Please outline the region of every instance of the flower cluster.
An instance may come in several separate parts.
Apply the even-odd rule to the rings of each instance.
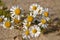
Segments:
[[[24,18],[23,25],[23,35],[22,33],[24,39],[25,38],[30,38],[30,37],[34,38],[39,36],[41,32],[41,28],[45,28],[43,29],[47,28],[48,24],[46,23],[51,19],[49,17],[48,8],[44,8],[37,4],[32,4],[29,9],[30,13],[29,11],[29,14],[25,20]]]
[[[10,19],[5,17],[4,15],[0,16],[0,25],[2,26],[3,24],[3,27],[9,29],[13,29],[13,28],[22,26],[21,30],[22,28],[21,32],[22,31],[21,33],[23,34],[21,34],[24,39],[31,38],[31,37],[34,38],[39,36],[41,32],[41,28],[45,29],[46,27],[47,29],[48,23],[46,23],[50,20],[48,10],[48,8],[44,8],[37,4],[33,4],[31,5],[30,5],[29,9],[29,13],[24,13],[24,11],[21,7],[17,6],[13,6],[10,10]]]

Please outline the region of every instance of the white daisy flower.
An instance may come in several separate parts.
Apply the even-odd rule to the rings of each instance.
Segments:
[[[14,22],[12,23],[17,24],[21,22],[20,16],[14,16],[14,19],[13,17],[11,22]]]
[[[24,20],[23,25],[26,29],[30,27],[32,22],[33,22],[33,18],[34,20],[33,16],[29,16],[31,15],[27,16],[28,17]]]
[[[29,15],[28,17],[27,15],[27,20],[28,22],[32,22],[34,18],[34,17]]]
[[[47,25],[47,20],[43,19],[41,19],[39,24],[38,25],[44,28],[47,28],[48,24]]]
[[[41,23],[37,24],[43,28],[47,28],[48,24],[44,24]]]
[[[46,8],[43,10],[42,17],[42,18],[46,19],[48,21],[51,19],[49,18],[50,16],[48,12],[48,8]]]
[[[24,28],[27,29],[31,26],[31,22],[27,22],[27,20],[24,20],[23,25]]]
[[[0,16],[0,26],[4,25],[3,24],[4,18],[4,16]]]
[[[49,17],[48,8],[45,8],[43,11],[42,15],[45,17]]]
[[[22,11],[24,10],[18,6],[14,6],[10,9],[11,13],[10,11],[12,19],[14,16],[20,16],[22,14],[20,13],[24,13]]]
[[[34,11],[34,14],[38,13],[36,14],[39,14],[37,15],[42,14],[43,10],[44,12],[43,7],[40,7],[40,5],[36,11]]]
[[[11,21],[6,18],[5,18],[3,23],[3,27],[9,29],[13,29],[14,27]]]
[[[22,33],[22,37],[25,39],[30,39],[30,31],[29,30],[24,28]]]
[[[37,13],[31,12],[30,11],[30,16],[33,16],[35,18],[37,15]]]
[[[39,5],[35,3],[36,4],[32,4],[29,9],[30,11],[34,11],[38,9],[37,8],[41,5]]]
[[[43,18],[47,21],[51,20],[50,19],[50,17],[41,17]]]
[[[38,37],[39,36],[41,32],[39,31],[41,31],[38,25],[33,25],[35,26],[32,26],[29,28],[31,37]]]
[[[40,7],[41,6],[36,4],[38,6],[34,6],[35,4],[31,4],[33,5],[32,8],[30,6],[31,11],[34,7],[37,7],[35,8],[37,9],[30,12],[30,16],[31,14],[34,18],[35,17],[40,14],[42,14],[43,10],[43,9],[44,8]]]

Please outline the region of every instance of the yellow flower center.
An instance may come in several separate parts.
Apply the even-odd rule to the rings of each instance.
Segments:
[[[4,19],[0,18],[0,22],[4,21],[2,20]]]
[[[33,6],[33,10],[36,10],[38,8],[35,6]]]
[[[25,32],[26,36],[30,35],[29,34],[29,31],[27,29]]]
[[[46,20],[45,19],[41,19],[41,23],[44,24],[46,23]]]
[[[32,32],[33,33],[35,34],[37,31],[36,29],[33,29]]]
[[[48,12],[44,12],[44,16],[48,17],[49,13],[48,15]]]
[[[29,22],[25,25],[29,28],[31,24],[29,24]]]
[[[17,24],[21,21],[15,18],[14,21],[15,24]]]
[[[28,16],[27,19],[28,22],[32,22],[33,21],[33,17],[32,16]]]
[[[9,21],[6,21],[5,24],[6,28],[10,28],[11,24]]]
[[[20,15],[21,11],[18,7],[15,11],[16,16],[17,15]]]

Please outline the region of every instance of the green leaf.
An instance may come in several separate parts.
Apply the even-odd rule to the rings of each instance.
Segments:
[[[0,0],[0,6],[6,5]]]
[[[3,14],[6,18],[6,11],[3,11]]]
[[[0,9],[0,16],[3,15],[3,10]]]

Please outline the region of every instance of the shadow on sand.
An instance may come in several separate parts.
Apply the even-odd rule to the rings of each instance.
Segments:
[[[51,33],[57,31],[59,31],[60,29],[60,19],[58,18],[56,18],[53,20],[52,21],[49,25],[47,30],[46,28],[46,31],[43,33],[46,34]],[[60,33],[58,34],[59,36],[60,34]]]

